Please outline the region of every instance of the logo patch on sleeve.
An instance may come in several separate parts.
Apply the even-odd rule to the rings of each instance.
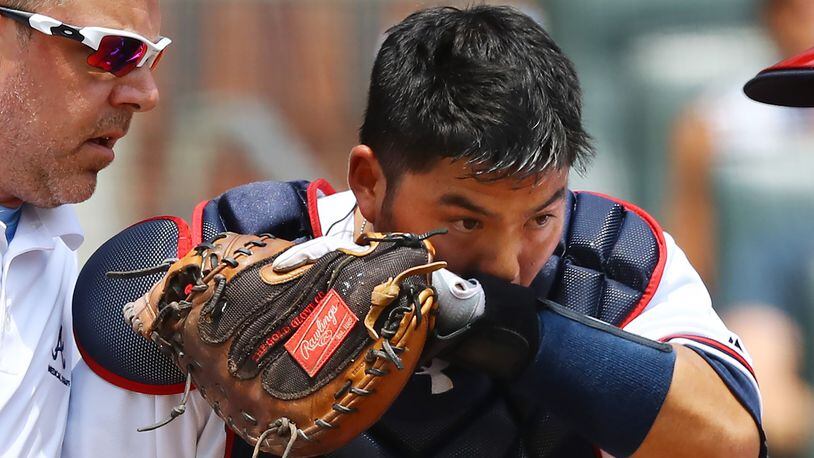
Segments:
[[[332,289],[317,305],[315,309],[292,337],[285,343],[285,348],[307,373],[311,378],[318,372],[346,338],[358,319],[352,312],[336,291]]]

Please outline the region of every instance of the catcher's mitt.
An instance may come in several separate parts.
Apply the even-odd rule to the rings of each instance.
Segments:
[[[416,366],[428,334],[434,325],[436,305],[428,274],[445,266],[444,262],[433,262],[434,250],[425,237],[408,234],[367,234],[359,240],[370,248],[363,253],[336,250],[311,263],[286,272],[275,271],[271,265],[276,256],[293,244],[269,235],[255,236],[225,233],[210,243],[203,243],[169,267],[168,274],[145,295],[124,308],[124,316],[134,329],[166,350],[187,377],[187,389],[192,381],[230,428],[258,451],[305,456],[325,454],[342,446],[376,422],[400,393]],[[184,412],[181,404],[159,427]]]

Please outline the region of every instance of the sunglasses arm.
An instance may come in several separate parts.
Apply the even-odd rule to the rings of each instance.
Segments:
[[[0,7],[0,14],[47,35],[52,35],[59,36],[81,42],[85,40],[79,29],[70,26],[48,16]]]
[[[62,25],[62,23],[53,18],[39,14],[16,10],[0,6],[0,16],[5,16],[31,28],[47,35],[52,35],[54,34],[52,30]]]
[[[84,40],[80,30],[70,26],[50,17],[38,14],[33,14],[29,20],[29,25],[33,28],[45,34],[59,36],[81,42]]]

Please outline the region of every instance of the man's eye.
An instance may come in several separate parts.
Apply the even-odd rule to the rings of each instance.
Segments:
[[[539,228],[539,227],[543,227],[547,225],[551,218],[551,216],[549,215],[538,215],[532,219],[533,225]]]
[[[471,232],[481,227],[480,221],[473,219],[469,218],[465,218],[455,221],[452,226],[457,230],[461,232]]]

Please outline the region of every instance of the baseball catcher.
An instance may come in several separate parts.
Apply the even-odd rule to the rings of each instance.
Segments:
[[[480,5],[472,8],[432,8],[416,12],[389,30],[374,63],[363,127],[348,160],[348,191],[337,192],[326,182],[258,182],[235,188],[194,208],[190,228],[178,218],[160,218],[132,228],[103,245],[84,267],[73,299],[73,321],[82,358],[76,370],[65,458],[116,454],[153,441],[151,450],[137,449],[146,457],[250,456],[252,449],[300,455],[324,453],[331,457],[427,457],[766,456],[758,389],[746,348],[715,314],[705,286],[676,242],[642,209],[612,197],[567,189],[570,172],[582,170],[593,153],[582,125],[579,84],[571,63],[535,20],[511,8]],[[201,241],[212,241],[218,233],[269,234],[300,243],[288,249],[269,238],[219,238],[168,268],[126,281],[105,278],[103,272],[143,270],[169,258],[183,258]],[[358,233],[420,234],[443,227],[449,234],[431,238],[439,258],[448,263],[449,275],[430,271],[438,267],[423,236],[376,235],[349,250],[337,241],[359,241]],[[189,392],[185,415],[144,438],[134,428],[160,420],[193,382],[203,390]],[[173,355],[169,359],[123,321],[120,307],[135,300],[125,312],[133,324]],[[441,338],[448,345],[437,359],[422,341],[433,327],[431,345]],[[346,334],[341,342],[313,338],[331,322],[332,336]],[[111,425],[105,437],[90,437],[101,418]],[[433,323],[434,289],[439,310]]]

